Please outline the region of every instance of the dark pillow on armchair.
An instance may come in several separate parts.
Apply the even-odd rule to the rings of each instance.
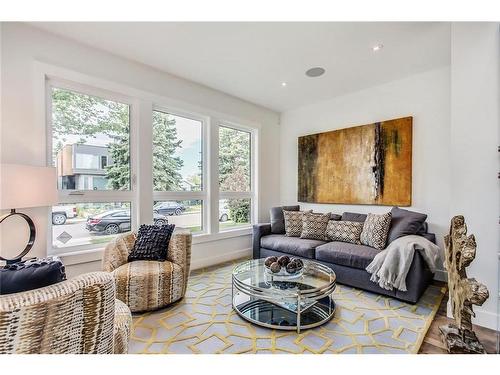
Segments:
[[[59,258],[54,256],[45,258],[35,258],[0,267],[0,294],[7,294],[21,292],[41,288],[66,280],[65,267]]]
[[[169,241],[175,228],[175,224],[155,225],[150,225],[142,224],[139,228],[136,241],[132,250],[129,254],[128,259],[129,262],[137,260],[164,261],[167,257]]]
[[[290,211],[299,211],[300,207],[299,204],[295,206],[287,206],[271,207],[270,211],[271,233],[276,234],[285,234],[285,221],[284,217],[283,210]]]
[[[400,237],[408,235],[413,235],[418,234],[421,228],[425,227],[424,223],[428,215],[412,211],[401,209],[398,207],[393,207],[391,211],[392,217],[391,227],[389,231],[388,238],[388,243],[389,243]]]

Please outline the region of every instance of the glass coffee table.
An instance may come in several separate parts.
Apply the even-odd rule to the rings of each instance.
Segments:
[[[274,276],[265,269],[264,259],[257,259],[243,262],[235,267],[232,274],[232,305],[236,312],[243,318],[258,325],[270,328],[285,330],[297,330],[298,334],[303,329],[308,329],[324,324],[334,316],[335,308],[335,303],[332,295],[336,286],[336,275],[330,268],[314,261],[303,260],[304,265],[302,274],[290,276]]]

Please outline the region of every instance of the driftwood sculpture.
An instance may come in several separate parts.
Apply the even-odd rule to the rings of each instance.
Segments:
[[[449,234],[445,236],[445,264],[448,274],[449,298],[455,323],[439,327],[445,344],[449,353],[486,353],[484,348],[473,331],[471,318],[475,315],[472,308],[473,305],[482,305],[489,298],[489,293],[486,287],[473,278],[467,278],[466,269],[474,259],[476,255],[476,243],[474,235],[467,236],[467,227],[463,216],[454,216],[451,221]]]

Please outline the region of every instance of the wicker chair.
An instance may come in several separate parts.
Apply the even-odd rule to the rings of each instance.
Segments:
[[[30,354],[34,353],[47,354],[100,354],[127,353],[128,343],[132,321],[130,311],[126,305],[115,299],[115,287],[112,275],[102,272],[95,272],[78,276],[72,279],[49,286],[28,291],[0,296],[0,354]]]
[[[117,297],[127,305],[132,312],[137,312],[155,310],[166,306],[182,298],[185,295],[190,268],[192,235],[188,230],[176,229],[173,234],[168,247],[167,260],[162,262],[156,261],[138,261],[128,262],[128,255],[133,248],[136,238],[136,233],[130,233],[119,236],[106,246],[103,259],[103,271],[112,272],[115,278]]]

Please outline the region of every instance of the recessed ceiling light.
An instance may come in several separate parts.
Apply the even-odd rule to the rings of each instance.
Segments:
[[[283,87],[287,86],[287,83],[286,82],[282,82],[281,84]]]
[[[384,47],[383,44],[377,44],[372,47],[372,51],[376,52],[381,50]]]
[[[317,77],[322,75],[325,73],[325,69],[321,67],[315,67],[308,69],[305,73],[307,76],[312,77]]]

